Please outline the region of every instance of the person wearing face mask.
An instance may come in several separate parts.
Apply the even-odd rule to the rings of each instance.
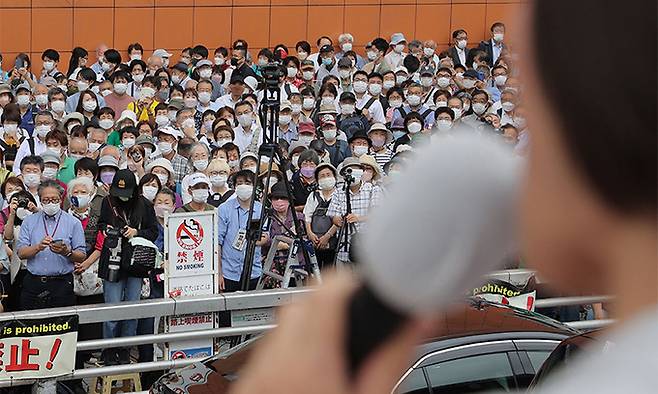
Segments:
[[[365,154],[368,154],[372,145],[372,142],[368,136],[365,130],[359,130],[353,134],[353,135],[348,141],[350,145],[351,152],[351,156],[357,158]]]
[[[155,109],[159,103],[155,98],[155,88],[151,77],[149,81],[145,81],[137,97],[127,106],[127,110],[133,111],[136,115],[138,121],[147,121],[154,122],[155,116]]]
[[[113,84],[113,92],[104,97],[105,102],[107,107],[111,108],[115,114],[120,114],[127,109],[129,104],[133,102],[133,97],[129,94],[128,87],[129,75],[124,71],[118,71],[111,75],[111,80]]]
[[[238,103],[235,107],[235,112],[239,125],[234,130],[235,135],[234,142],[239,148],[240,152],[248,152],[258,153],[258,148],[263,142],[263,131],[255,122],[255,116],[254,109],[251,103],[245,100]]]
[[[408,55],[404,51],[407,41],[402,33],[394,33],[391,37],[390,46],[391,50],[385,57],[388,62],[392,68],[396,68],[402,65],[403,59]]]
[[[423,127],[430,130],[434,123],[434,114],[432,110],[422,103],[422,99],[423,89],[421,85],[414,82],[409,84],[407,89],[406,100],[407,104],[394,111],[392,122],[399,118],[405,118],[409,113],[414,112],[420,114],[423,120]]]
[[[80,98],[76,112],[81,113],[84,119],[84,124],[92,121],[98,122],[99,100],[100,95],[96,95],[93,91],[89,90],[81,92]]]
[[[209,110],[213,111],[217,111],[219,108],[219,104],[215,101],[211,101],[212,95],[212,91],[213,87],[211,82],[208,80],[201,80],[197,85],[198,100],[198,104],[196,108],[198,114],[203,114]]]
[[[294,140],[298,139],[298,131],[297,133],[298,126],[292,122],[292,107],[290,101],[282,101],[280,106],[279,121],[278,129],[277,134],[278,138],[285,140],[289,144]]]
[[[462,29],[459,29],[452,32],[452,46],[448,49],[448,53],[452,60],[455,65],[466,65],[467,58],[469,58],[469,54],[470,50],[467,46],[468,42],[468,35],[466,31]]]
[[[430,66],[425,66],[420,69],[419,73],[420,77],[420,84],[422,88],[422,92],[421,101],[424,105],[431,109],[435,107],[435,103],[433,97],[438,88],[435,87],[434,68]]]
[[[353,66],[351,60],[346,57],[342,57],[338,62],[338,70],[340,83],[340,87],[343,92],[352,92],[352,80]]]
[[[491,111],[495,111],[495,113],[499,116],[501,125],[513,123],[515,114],[515,109],[518,102],[517,96],[515,92],[511,90],[504,90],[501,95],[500,101],[495,103],[492,106]]]
[[[497,65],[492,68],[491,73],[491,79],[490,86],[487,86],[486,90],[491,95],[492,101],[496,102],[500,100],[502,91],[505,90],[505,86],[507,81],[507,68],[501,65]]]
[[[218,207],[229,199],[234,194],[234,190],[231,189],[228,184],[228,179],[230,172],[230,167],[225,159],[214,159],[209,164],[207,170],[211,184],[210,195],[207,202],[214,207]]]
[[[295,210],[299,212],[302,211],[310,193],[318,187],[315,178],[315,168],[319,165],[320,160],[316,152],[310,149],[306,149],[299,155],[298,164],[299,170],[293,173],[291,180]]]
[[[455,114],[453,110],[447,107],[440,107],[436,109],[435,114],[437,120],[435,124],[436,130],[440,133],[448,133],[452,131],[454,123],[455,117],[454,119]]]
[[[144,61],[140,60],[134,60],[130,63],[128,71],[130,78],[128,79],[132,81],[128,83],[126,93],[130,96],[134,98],[138,98],[145,79],[147,77],[148,67]]]
[[[181,180],[181,195],[184,205],[192,201],[193,196],[187,191],[195,173],[206,173],[209,162],[210,154],[207,145],[200,143],[194,143],[191,147],[188,162],[188,166],[187,175]]]
[[[35,114],[41,111],[50,110],[48,105],[49,101],[48,93],[49,91],[47,86],[40,84],[35,86],[33,90],[34,94],[34,103],[32,107],[32,113]]]
[[[518,141],[515,146],[515,153],[522,156],[526,155],[529,147],[530,141],[530,132],[528,129],[526,118],[526,112],[525,108],[520,104],[516,109],[514,119],[512,125],[516,128],[518,137]]]
[[[350,175],[353,179],[348,192],[350,193],[351,213],[347,215],[347,201],[345,191],[342,184],[337,187],[333,195],[327,211],[326,215],[332,218],[333,224],[340,227],[347,223],[353,225],[353,229],[357,232],[362,230],[370,211],[378,206],[382,197],[382,191],[380,187],[368,182],[363,182],[361,179],[364,171],[362,166],[357,158],[347,158],[337,169],[339,174],[344,178],[349,172],[345,170],[352,170]],[[338,253],[336,262],[340,266],[350,265],[349,253],[341,247]],[[351,241],[354,234],[350,232],[348,242],[351,246]]]
[[[61,72],[57,68],[60,59],[60,55],[56,50],[52,49],[46,49],[41,56],[43,68],[41,74],[41,79],[48,76],[53,77]]]
[[[380,185],[382,179],[383,173],[382,167],[375,161],[374,157],[368,154],[366,154],[359,157],[359,162],[361,163],[363,171],[364,171],[361,179],[363,183],[364,182],[370,183],[374,185]]]
[[[337,118],[336,121],[338,128],[348,139],[358,130],[365,130],[369,128],[369,120],[362,114],[361,110],[356,109],[356,98],[354,94],[349,92],[343,92],[340,97],[340,113]]]
[[[32,135],[35,126],[34,121],[34,117],[35,115],[32,111],[33,107],[31,104],[32,96],[30,90],[22,85],[17,88],[16,94],[16,103],[17,103],[21,119],[20,127],[28,132],[28,134]]]
[[[18,257],[27,260],[27,272],[23,280],[23,286],[20,298],[20,309],[25,310],[71,306],[75,304],[75,300],[73,284],[73,272],[76,263],[81,263],[86,257],[85,241],[83,228],[79,220],[69,213],[61,210],[60,205],[64,197],[62,188],[55,181],[44,181],[39,187],[39,196],[43,206],[42,210],[24,218],[15,250]],[[45,291],[50,292],[49,297],[45,298],[40,296]]]
[[[361,69],[367,73],[375,72],[383,74],[395,69],[389,62],[385,56],[390,44],[383,38],[379,37],[368,43],[365,46],[368,62]]]
[[[303,210],[306,228],[309,239],[313,244],[316,251],[316,256],[320,269],[327,269],[333,266],[337,241],[335,236],[339,228],[332,223],[332,218],[326,215],[333,194],[336,189],[336,179],[337,175],[335,167],[328,163],[322,163],[316,167],[315,174],[315,179],[319,189],[309,194]]]
[[[487,92],[482,90],[474,90],[472,94],[472,101],[471,105],[472,113],[468,115],[462,117],[462,121],[470,126],[475,129],[478,129],[483,126],[484,122],[484,118],[490,105],[489,102],[489,97]]]
[[[187,194],[191,196],[191,200],[180,208],[176,209],[175,213],[186,212],[196,212],[211,211],[215,210],[215,207],[207,202],[210,195],[211,182],[207,175],[201,172],[196,172],[189,175],[189,185],[186,190]]]
[[[122,128],[119,132],[121,139],[121,144],[120,148],[122,151],[122,161],[127,158],[127,154],[129,149],[135,146],[137,137],[138,137],[139,133],[136,127],[130,126]]]
[[[328,114],[320,117],[320,132],[323,144],[322,148],[328,152],[329,158],[332,165],[336,166],[342,162],[347,157],[351,156],[351,153],[349,145],[345,139],[338,139],[338,130],[336,121],[333,115]]]
[[[251,171],[241,170],[233,176],[236,198],[229,199],[218,208],[219,216],[218,241],[220,252],[220,268],[219,289],[223,292],[233,292],[241,289],[240,281],[244,265],[246,244],[245,233],[256,176]],[[252,265],[251,275],[249,283],[249,290],[255,289],[262,272],[260,247],[255,250],[253,261],[247,263]],[[253,201],[253,217],[260,217],[262,204],[257,201]],[[262,238],[256,242],[256,246],[263,246],[270,237],[264,232]]]
[[[219,107],[227,107],[234,108],[237,103],[241,101],[242,96],[245,91],[245,87],[244,78],[239,74],[235,74],[231,75],[230,82],[228,88],[228,93],[222,96],[215,101]]]
[[[320,88],[325,77],[331,75],[335,76],[336,78],[340,78],[337,61],[334,55],[334,49],[332,45],[325,45],[320,48],[320,50],[318,58],[319,64],[316,75],[316,90]]]
[[[61,161],[61,157],[52,152],[47,150],[41,156],[44,164],[44,168],[41,177],[41,181],[48,180],[56,181],[63,190],[65,197],[67,192],[67,188],[66,184],[58,180],[57,176],[60,169]]]
[[[174,65],[171,69],[171,80],[173,85],[177,85],[184,89],[186,88],[187,84],[191,79],[188,74],[188,68],[187,64],[179,62]]]
[[[145,168],[146,173],[155,175],[158,179],[162,187],[166,187],[175,191],[176,185],[173,180],[173,176],[174,170],[170,162],[163,158],[159,158],[150,162]],[[176,194],[175,202],[176,207],[179,207],[183,205],[182,200],[179,194]]]
[[[77,92],[69,96],[66,100],[66,106],[65,108],[67,113],[79,112],[82,113],[82,111],[77,111],[77,110],[82,92],[87,90],[96,83],[96,74],[91,68],[82,68],[77,76]],[[105,99],[101,96],[98,98],[97,107],[101,108],[106,106]]]
[[[273,211],[272,213],[273,217],[269,231],[269,236],[267,242],[263,244],[261,254],[267,256],[272,245],[271,239],[278,236],[284,242],[279,242],[272,262],[271,271],[284,276],[288,258],[289,250],[293,242],[289,229],[294,233],[295,229],[293,215],[296,215],[299,221],[303,222],[304,218],[302,213],[293,209],[290,205],[286,188],[284,183],[278,182],[272,186],[269,195]],[[281,281],[268,277],[264,279],[263,286],[266,289],[277,288],[282,286]],[[299,249],[297,257],[299,264],[305,264],[303,253]]]
[[[175,149],[179,139],[182,137],[179,131],[170,127],[165,127],[158,130],[157,138],[158,142],[157,147],[162,155],[162,158],[169,162],[172,168],[173,182],[174,185],[179,184],[188,172],[188,159],[177,153]]]
[[[99,277],[103,279],[104,297],[106,303],[111,303],[139,300],[142,286],[142,278],[137,276],[130,269],[133,248],[128,241],[134,237],[140,237],[152,242],[156,240],[158,235],[157,219],[152,204],[139,194],[135,176],[130,170],[119,170],[114,178],[108,196],[103,199],[98,224],[99,228],[102,232],[102,237],[95,248],[101,252],[99,263]],[[137,320],[132,319],[121,321],[105,321],[103,328],[103,338],[127,337],[136,335]],[[103,356],[106,365],[125,364],[129,363],[129,349],[123,348],[104,349]],[[111,248],[119,243],[121,244],[120,263],[111,262]]]
[[[490,31],[491,31],[491,38],[488,40],[480,42],[478,49],[483,50],[488,56],[488,63],[491,68],[496,63],[502,52],[502,51],[506,49],[506,46],[503,41],[504,40],[505,26],[502,22],[496,22],[492,24]]]
[[[353,74],[353,89],[356,101],[355,104],[357,110],[371,122],[377,122],[384,123],[385,119],[381,103],[378,99],[378,97],[381,92],[381,82],[383,79],[380,74],[373,73],[369,76],[366,72],[359,70]],[[380,92],[374,98],[368,91],[368,82],[371,75],[373,79],[373,85],[378,85],[376,89]]]
[[[340,49],[336,54],[336,59],[340,60],[349,52],[354,52],[354,38],[352,34],[348,33],[343,33],[338,36],[338,45]],[[365,66],[366,62],[360,55],[356,54],[356,60],[354,65],[357,69],[361,69]]]
[[[55,121],[51,112],[45,111],[37,114],[35,118],[35,130],[36,138],[25,138],[18,148],[14,162],[13,173],[17,175],[21,175],[21,162],[23,158],[29,155],[39,155],[46,150],[46,136],[55,128]]]
[[[303,83],[299,88],[301,90],[305,88],[309,88],[314,89],[315,85],[315,63],[312,61],[307,59],[302,61],[300,66],[302,79]]]
[[[370,154],[381,168],[392,158],[393,154],[389,147],[393,140],[393,135],[391,131],[387,129],[385,125],[380,123],[374,123],[369,129],[368,136],[372,142],[372,146]]]

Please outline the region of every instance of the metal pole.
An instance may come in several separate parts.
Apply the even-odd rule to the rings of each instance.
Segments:
[[[590,304],[594,303],[609,302],[614,300],[614,296],[576,296],[572,297],[563,297],[540,299],[536,300],[535,305],[536,308],[544,308],[561,306],[578,305]]]

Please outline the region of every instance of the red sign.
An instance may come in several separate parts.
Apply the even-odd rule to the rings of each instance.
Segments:
[[[179,226],[176,232],[176,239],[179,246],[187,250],[192,250],[200,246],[203,240],[204,233],[203,228],[197,220],[193,219],[185,219]]]

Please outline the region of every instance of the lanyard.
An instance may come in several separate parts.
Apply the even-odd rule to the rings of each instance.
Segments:
[[[56,222],[56,224],[54,230],[52,234],[49,234],[48,231],[45,219],[45,213],[44,216],[41,218],[43,219],[44,231],[46,236],[49,237],[53,238],[58,228],[62,214],[61,211]]]

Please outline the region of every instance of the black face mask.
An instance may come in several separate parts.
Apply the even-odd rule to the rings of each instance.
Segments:
[[[191,61],[192,65],[195,66],[196,66],[197,62],[198,64],[199,59],[192,58]]]
[[[234,58],[231,58],[230,62],[231,66],[237,67],[238,65],[238,59],[233,57]]]

